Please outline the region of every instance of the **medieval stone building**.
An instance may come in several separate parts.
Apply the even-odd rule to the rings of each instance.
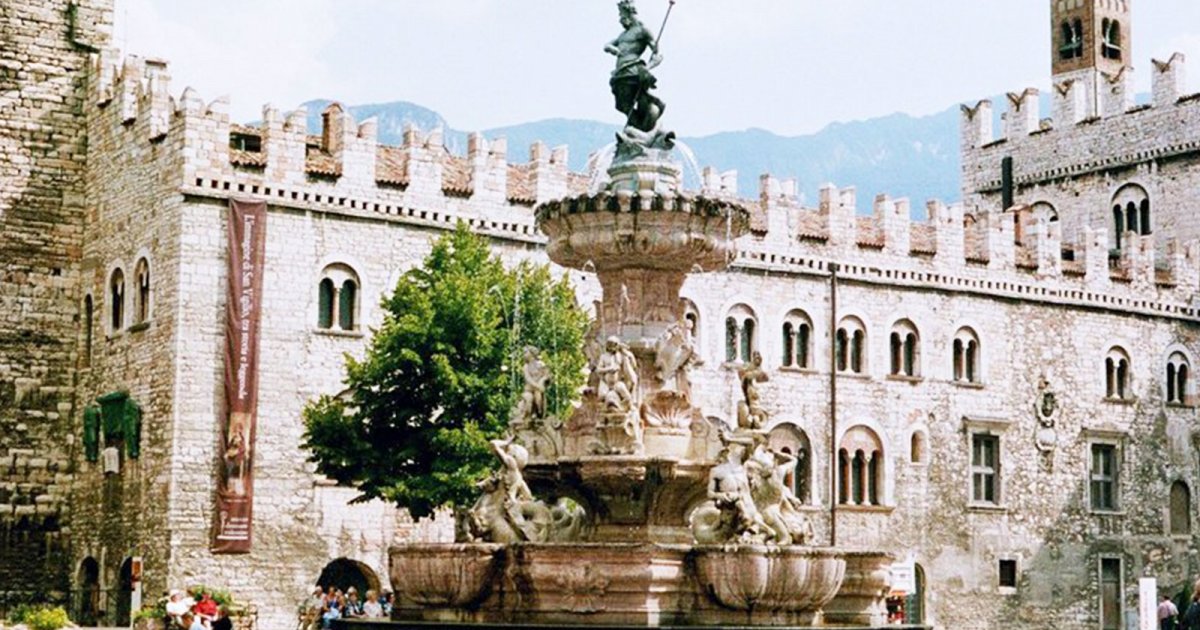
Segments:
[[[374,121],[355,121],[337,104],[324,111],[321,129],[307,129],[305,113],[265,109],[260,127],[232,123],[223,102],[172,91],[165,61],[117,57],[109,46],[112,0],[11,0],[0,5],[0,532],[0,589],[9,600],[29,592],[69,594],[77,616],[122,623],[141,600],[196,581],[222,586],[258,607],[260,628],[292,627],[296,603],[324,571],[386,587],[386,547],[399,539],[449,535],[442,524],[411,524],[389,505],[346,505],[355,493],[316,476],[300,447],[302,407],[315,396],[340,391],[344,353],[361,353],[381,315],[377,299],[428,252],[431,240],[461,220],[489,237],[507,260],[546,260],[531,208],[539,202],[586,190],[589,177],[567,170],[566,148],[532,147],[527,160],[510,155],[504,140],[472,137],[466,156],[446,151],[439,131],[408,130],[401,146],[379,146]],[[860,205],[854,189],[823,188],[816,208],[798,203],[794,184],[762,176],[752,227],[728,273],[693,275],[682,291],[706,362],[693,380],[707,416],[732,418],[739,366],[760,351],[771,379],[761,389],[777,445],[800,456],[794,483],[822,543],[884,547],[914,576],[906,588],[907,618],[942,627],[1118,628],[1135,603],[1137,577],[1153,576],[1172,594],[1200,575],[1192,492],[1200,481],[1195,365],[1200,351],[1200,97],[1184,94],[1183,57],[1152,62],[1153,102],[1133,105],[1131,17],[1128,0],[1052,0],[1053,119],[1040,120],[1036,90],[1009,95],[1002,131],[994,132],[991,102],[963,108],[963,204],[928,203],[925,219],[913,221],[910,201],[880,195]],[[223,389],[229,199],[268,203],[252,550],[236,556],[211,553]],[[737,196],[736,179],[707,172],[707,194]],[[600,291],[592,277],[572,274],[585,304]]]

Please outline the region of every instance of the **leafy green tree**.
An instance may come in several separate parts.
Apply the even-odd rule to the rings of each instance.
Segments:
[[[362,500],[381,498],[407,508],[414,517],[424,517],[443,505],[466,505],[478,494],[476,484],[496,465],[487,441],[505,434],[512,409],[523,387],[521,374],[523,347],[537,346],[553,376],[547,392],[548,413],[561,416],[569,409],[574,392],[581,386],[585,361],[581,345],[590,317],[579,306],[567,277],[555,280],[548,267],[523,263],[510,270],[489,249],[486,239],[471,233],[461,222],[455,231],[438,239],[421,266],[404,273],[392,294],[383,300],[384,322],[374,333],[363,360],[347,357],[346,395],[321,397],[306,406],[304,444],[320,472],[338,482],[359,487]]]

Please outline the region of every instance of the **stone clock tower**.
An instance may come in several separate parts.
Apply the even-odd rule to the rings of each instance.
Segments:
[[[1131,28],[1131,0],[1051,0],[1052,68],[1054,86],[1064,92],[1073,83],[1079,83],[1080,112],[1086,117],[1100,115],[1101,91],[1114,79],[1131,70],[1132,49]]]

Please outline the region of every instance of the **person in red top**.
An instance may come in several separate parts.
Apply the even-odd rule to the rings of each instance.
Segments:
[[[213,600],[209,591],[204,591],[201,600],[194,605],[193,611],[206,627],[210,627],[218,612],[218,604]]]

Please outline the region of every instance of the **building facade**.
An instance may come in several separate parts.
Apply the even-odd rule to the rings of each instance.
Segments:
[[[0,8],[1,80],[37,96],[0,104],[0,248],[5,277],[0,297],[0,526],[7,528],[0,559],[38,557],[39,574],[4,572],[30,562],[0,562],[0,591],[71,589],[77,614],[117,623],[164,590],[199,582],[225,587],[258,608],[260,628],[291,627],[297,603],[326,570],[386,587],[386,548],[400,539],[450,537],[446,522],[412,524],[390,505],[348,505],[355,492],[321,480],[301,449],[301,409],[312,397],[341,391],[344,353],[361,354],[382,316],[377,299],[428,252],[432,240],[461,220],[489,237],[506,260],[546,260],[532,214],[536,203],[586,191],[590,177],[568,171],[566,150],[537,145],[513,164],[504,140],[472,136],[466,156],[447,152],[439,130],[407,130],[402,146],[379,146],[374,121],[356,121],[337,104],[324,111],[321,129],[307,129],[306,114],[265,108],[257,128],[231,123],[226,103],[173,92],[165,61],[118,57],[106,46],[112,10],[109,0],[12,1]],[[776,444],[800,456],[794,482],[821,542],[886,548],[916,575],[904,601],[909,619],[944,628],[1119,628],[1135,606],[1137,577],[1153,576],[1173,595],[1200,574],[1192,493],[1200,479],[1194,368],[1200,349],[1200,99],[1183,94],[1183,57],[1153,63],[1154,102],[1132,106],[1130,4],[1122,0],[1053,0],[1054,120],[1039,120],[1036,91],[1011,95],[1003,132],[993,133],[990,102],[963,108],[963,204],[928,202],[925,220],[913,220],[910,201],[878,195],[868,209],[851,189],[823,188],[816,208],[798,203],[794,184],[763,175],[753,206],[753,229],[728,272],[693,275],[684,286],[682,312],[694,320],[704,363],[692,380],[706,416],[734,418],[738,366],[760,351],[771,379],[761,389]],[[229,201],[232,197],[268,203],[252,552],[240,555],[211,554],[223,386]],[[706,194],[737,196],[736,179],[705,172]],[[571,271],[583,304],[599,294],[594,277]]]

